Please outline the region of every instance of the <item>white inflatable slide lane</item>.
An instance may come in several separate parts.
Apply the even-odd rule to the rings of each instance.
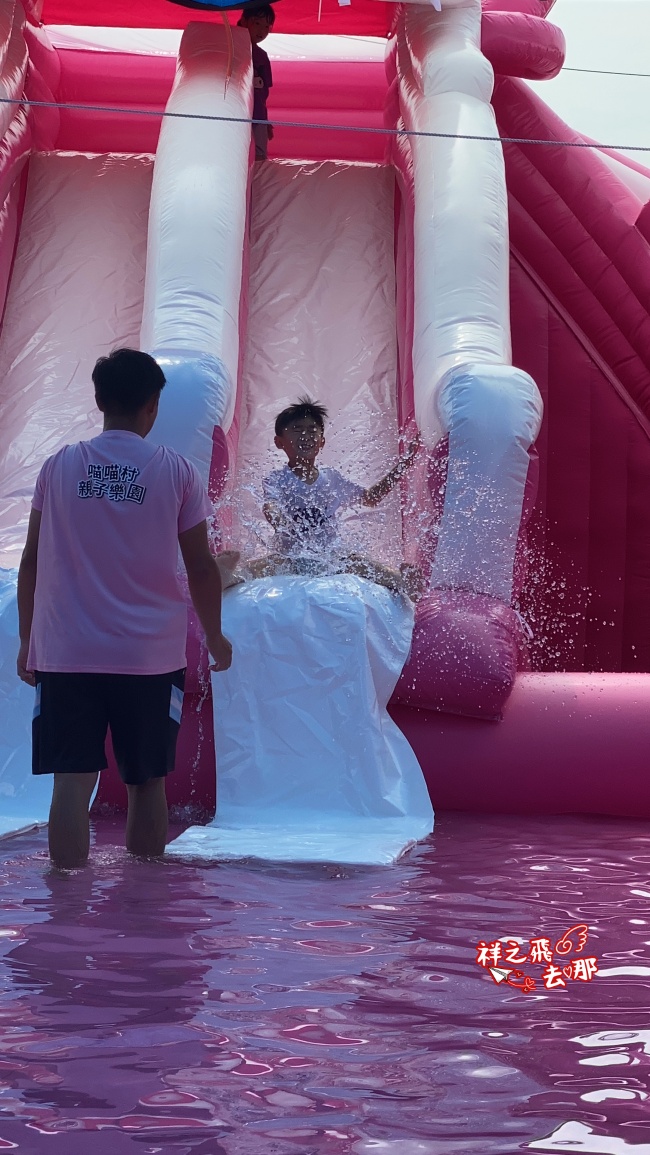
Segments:
[[[410,602],[357,577],[342,576],[268,578],[229,590],[224,599],[224,628],[233,640],[234,658],[230,672],[213,676],[218,773],[217,814],[212,826],[191,828],[170,846],[169,853],[216,859],[234,857],[369,864],[390,863],[433,829],[433,812],[421,770],[408,743],[385,710],[410,648],[413,614]],[[336,419],[322,459],[367,485],[378,478],[397,451],[395,396],[396,364],[392,170],[375,165],[274,163],[257,166],[253,187],[248,338],[243,377],[242,432],[234,505],[241,536],[232,542],[249,551],[262,549],[261,478],[282,463],[272,445],[274,416],[304,392],[327,403]],[[398,562],[401,527],[399,505],[389,503],[381,512],[367,514],[365,526],[353,517],[347,529],[367,550],[389,561]]]
[[[17,633],[16,570],[24,541],[35,480],[43,460],[68,442],[97,435],[102,422],[93,400],[91,373],[96,358],[119,343],[136,345],[142,315],[147,215],[151,184],[151,161],[149,157],[97,156],[52,153],[31,157],[25,206],[0,343],[0,836],[47,821],[52,779],[31,777],[31,723],[35,692],[16,678]]]
[[[541,425],[542,401],[533,379],[511,365],[508,283],[509,257],[506,187],[502,150],[499,142],[455,137],[498,137],[491,101],[493,69],[480,51],[481,0],[444,0],[441,14],[427,4],[406,3],[400,14],[395,42],[401,120],[407,130],[441,135],[409,137],[414,189],[414,317],[413,358],[415,405],[419,428],[430,446],[449,434],[449,474],[431,582],[432,587],[464,589],[489,594],[507,604],[511,602],[514,560],[529,461],[528,451]]]

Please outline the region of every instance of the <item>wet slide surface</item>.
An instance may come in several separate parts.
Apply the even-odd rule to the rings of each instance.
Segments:
[[[134,862],[121,850],[122,824],[97,823],[92,866],[64,877],[47,869],[44,834],[1,844],[0,882],[7,897],[0,915],[0,1054],[4,1085],[0,1092],[0,1147],[14,1145],[31,1155],[124,1155],[160,1151],[192,1155],[487,1155],[532,1151],[646,1155],[650,987],[647,945],[650,868],[650,839],[646,823],[589,820],[442,815],[431,838],[397,866],[377,869],[234,866],[218,868]],[[540,979],[544,966],[527,963],[521,969],[535,978],[538,989],[527,995],[493,980],[476,962],[478,942],[516,936],[524,954],[536,935],[555,943],[571,925],[583,921],[590,927],[585,954],[597,957],[599,970],[589,982],[566,979],[566,986],[546,991]]]
[[[326,445],[318,462],[340,469],[358,483],[370,485],[385,473],[397,454],[395,300],[393,237],[393,169],[381,166],[330,162],[304,163],[284,161],[257,165],[253,176],[249,300],[243,372],[242,423],[234,516],[240,527],[237,543],[259,555],[270,536],[261,514],[261,479],[287,461],[273,445],[273,426],[277,412],[304,394],[320,400],[330,412]],[[350,540],[364,545],[373,555],[395,564],[401,560],[401,521],[397,494],[381,505],[381,512],[353,511],[346,517]]]
[[[170,853],[191,857],[370,863],[389,862],[432,829],[433,815],[424,778],[410,746],[385,709],[409,651],[413,617],[410,602],[351,575],[316,577],[273,577],[229,590],[224,599],[223,628],[234,644],[233,668],[212,678],[219,799],[214,824],[189,830],[170,847]],[[273,538],[262,516],[262,477],[287,461],[273,446],[275,415],[289,403],[306,394],[326,404],[333,419],[322,460],[367,486],[384,474],[397,453],[393,171],[386,167],[359,164],[275,162],[256,166],[253,178],[249,302],[243,374],[242,435],[233,497],[234,542],[247,556],[263,554]],[[346,541],[359,552],[398,564],[401,559],[401,517],[397,493],[378,511],[350,510],[345,520]]]

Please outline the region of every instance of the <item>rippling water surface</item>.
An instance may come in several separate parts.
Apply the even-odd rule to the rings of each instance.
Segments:
[[[121,827],[98,823],[92,867],[66,876],[49,870],[43,833],[1,843],[0,1150],[69,1155],[257,1155],[503,1155],[522,1150],[650,1155],[650,825],[639,822],[441,815],[433,837],[397,867],[373,869],[163,864],[132,861],[121,848]],[[534,992],[522,993],[478,966],[476,943],[517,938],[525,952],[532,937],[557,941],[570,925],[586,922],[590,937],[582,955],[597,956],[599,969],[590,982],[567,979],[565,988],[545,989],[541,965],[521,967],[537,981]]]

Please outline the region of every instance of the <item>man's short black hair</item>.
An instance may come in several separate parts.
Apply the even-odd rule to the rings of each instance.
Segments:
[[[277,417],[275,423],[275,435],[280,436],[285,428],[289,426],[293,421],[302,419],[310,416],[323,431],[328,414],[327,409],[317,401],[312,401],[307,395],[299,398],[297,402],[285,408]]]
[[[238,23],[240,25],[246,22],[247,19],[258,17],[264,17],[271,26],[274,24],[276,17],[275,12],[271,4],[267,4],[252,5],[244,9]]]
[[[144,352],[128,348],[120,348],[98,359],[92,373],[92,379],[95,389],[96,397],[105,415],[131,415],[136,413],[154,397],[159,395],[165,384],[165,377],[163,371],[153,357]]]

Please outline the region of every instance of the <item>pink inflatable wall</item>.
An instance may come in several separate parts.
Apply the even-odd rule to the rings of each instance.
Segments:
[[[171,91],[177,62],[171,57],[61,49],[58,54],[61,72],[57,97],[63,104],[93,104],[121,111],[91,111],[69,108],[61,109],[61,126],[55,142],[56,148],[89,151],[155,152],[160,131],[161,117]],[[335,69],[329,61],[274,61],[273,113],[275,120],[337,125],[343,121],[366,127],[382,127],[386,84],[383,62],[363,61],[340,62]],[[284,128],[278,124],[271,155],[294,158],[382,161],[385,143],[382,137],[356,132],[312,131],[308,128]],[[125,115],[121,110],[126,107],[159,115]]]
[[[546,414],[539,440],[540,489],[530,532],[530,570],[522,602],[536,632],[531,657],[536,670],[650,670],[650,513],[646,499],[650,477],[650,244],[637,224],[644,204],[612,174],[602,157],[593,150],[505,145],[511,240],[511,306],[514,360],[533,375],[544,396]],[[579,140],[519,81],[499,79],[493,100],[501,134],[564,141]]]

